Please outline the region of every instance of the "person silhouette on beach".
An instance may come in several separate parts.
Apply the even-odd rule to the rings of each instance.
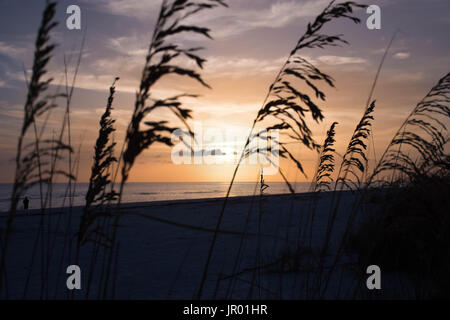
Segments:
[[[23,206],[25,210],[28,210],[29,204],[29,200],[27,196],[25,196],[25,198],[23,200]]]

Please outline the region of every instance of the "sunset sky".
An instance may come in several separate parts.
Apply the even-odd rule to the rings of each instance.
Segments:
[[[399,30],[383,68],[374,96],[377,102],[375,111],[374,134],[375,150],[370,149],[370,158],[379,157],[404,118],[437,81],[449,71],[450,2],[446,0],[371,0],[360,2],[381,6],[381,30],[369,30],[366,26],[367,13],[362,9],[357,12],[363,23],[356,25],[347,20],[331,22],[323,31],[330,34],[343,34],[350,45],[333,48],[306,50],[301,54],[335,79],[336,89],[326,87],[327,100],[320,105],[325,115],[324,122],[312,126],[315,139],[321,143],[330,124],[337,120],[336,150],[342,155],[353,131],[364,111],[366,102],[379,62],[388,43],[395,31]],[[230,0],[230,7],[210,10],[199,16],[196,23],[211,29],[214,41],[190,35],[179,40],[185,44],[206,47],[202,54],[208,60],[202,73],[203,77],[211,86],[213,90],[206,89],[187,79],[172,78],[157,87],[154,94],[163,96],[172,93],[199,93],[199,98],[186,100],[185,106],[192,108],[195,121],[201,122],[203,128],[227,129],[239,132],[248,130],[261,105],[270,84],[307,25],[329,2],[320,0]],[[109,87],[115,77],[119,77],[113,115],[117,120],[117,132],[115,138],[120,148],[125,128],[130,118],[145,56],[161,2],[157,0],[92,0],[74,1],[59,1],[57,15],[60,24],[55,30],[53,39],[58,45],[51,63],[49,74],[54,77],[52,92],[64,81],[64,53],[73,71],[82,38],[87,35],[71,109],[72,143],[76,150],[81,143],[80,163],[78,181],[88,181],[94,144],[98,131],[98,121],[105,107]],[[13,158],[22,121],[25,96],[24,67],[28,72],[32,63],[34,41],[45,1],[0,0],[0,182],[12,182],[14,171]],[[131,173],[130,181],[229,181],[235,165],[176,165],[171,162],[170,147],[154,146],[141,155]],[[309,178],[313,176],[318,155],[300,146],[293,149],[305,167]],[[81,7],[81,30],[68,30],[65,25],[67,5],[75,4]],[[255,181],[259,166],[244,166],[237,178],[241,181]],[[292,166],[282,161],[282,166],[291,181],[306,181]],[[48,128],[57,131],[61,124],[62,114],[54,111]],[[280,175],[267,177],[267,181],[281,181]],[[157,120],[165,119],[167,115],[160,113]],[[211,146],[225,150],[227,146]],[[62,99],[59,109],[65,108]]]

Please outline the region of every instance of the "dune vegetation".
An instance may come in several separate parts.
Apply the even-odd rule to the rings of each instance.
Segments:
[[[353,2],[336,3],[332,1],[305,29],[265,94],[262,105],[249,125],[250,130],[213,228],[205,257],[201,262],[201,276],[190,294],[196,299],[231,298],[236,277],[244,273],[250,274],[248,298],[265,298],[264,291],[284,290],[280,288],[264,288],[260,279],[269,273],[279,274],[281,284],[283,276],[307,271],[308,284],[304,297],[316,299],[326,298],[340,266],[354,256],[360,269],[359,282],[354,284],[354,298],[374,298],[361,290],[365,280],[365,268],[372,264],[379,264],[387,271],[407,277],[417,298],[444,297],[450,285],[446,273],[450,265],[450,217],[448,213],[450,185],[447,125],[450,117],[450,72],[442,77],[405,120],[374,167],[369,167],[367,150],[373,134],[372,125],[376,120],[376,99],[370,96],[354,131],[349,134],[349,143],[343,156],[336,155],[334,145],[339,123],[333,122],[327,131],[323,142],[315,139],[325,133],[312,132],[311,123],[324,121],[326,106],[326,89],[340,85],[333,78],[302,56],[304,49],[325,50],[329,47],[349,44],[343,35],[330,35],[323,33],[323,27],[341,19],[356,24],[360,23],[354,12],[366,6]],[[162,79],[172,76],[189,78],[197,86],[211,88],[201,75],[206,60],[201,54],[201,48],[184,46],[174,40],[173,35],[186,34],[213,39],[208,27],[191,24],[188,19],[202,12],[227,5],[226,0],[163,0],[143,65],[141,78],[123,142],[114,140],[115,124],[113,104],[120,78],[113,79],[99,126],[88,189],[76,232],[72,233],[74,220],[66,219],[63,252],[58,254],[61,271],[64,260],[70,260],[77,264],[82,257],[89,257],[89,270],[84,271],[88,286],[83,294],[85,298],[114,299],[121,258],[119,229],[126,218],[121,200],[129,175],[142,152],[156,144],[172,146],[171,134],[177,129],[194,136],[189,122],[195,118],[195,111],[183,106],[183,98],[198,98],[188,93],[169,97],[157,97],[153,90]],[[56,2],[48,1],[37,34],[31,75],[28,80],[22,128],[18,136],[14,179],[9,212],[1,227],[0,297],[8,298],[9,257],[15,253],[9,249],[13,246],[14,222],[19,212],[19,203],[29,188],[39,185],[41,201],[38,232],[32,248],[21,254],[29,255],[28,279],[34,274],[39,260],[41,283],[37,297],[50,300],[55,283],[50,283],[48,271],[55,260],[54,247],[56,236],[50,231],[60,221],[48,214],[52,195],[52,185],[58,175],[67,181],[67,208],[71,208],[70,195],[75,192],[79,155],[71,144],[70,109],[77,73],[70,79],[66,67],[64,92],[50,93],[53,78],[48,75],[47,67],[56,45],[51,38],[51,32],[56,25],[55,16]],[[295,233],[285,230],[286,244],[283,250],[269,257],[264,254],[264,235],[259,227],[266,218],[264,190],[271,187],[261,174],[258,184],[260,193],[253,198],[258,208],[257,244],[253,267],[243,269],[239,267],[245,244],[249,237],[247,224],[235,232],[239,245],[228,257],[233,263],[233,272],[225,276],[211,264],[227,210],[231,191],[242,160],[256,153],[262,153],[270,161],[271,154],[275,152],[295,165],[297,171],[311,182],[308,205],[300,210],[294,206],[289,210],[292,217],[302,215],[302,224],[294,226]],[[322,222],[325,232],[319,248],[311,243],[315,235],[313,230],[321,198],[324,193],[331,194],[327,209],[327,220]],[[304,147],[317,153],[317,167],[313,177],[306,177],[301,160],[293,150]],[[262,150],[253,148],[252,140],[268,138],[256,125],[268,132],[280,130],[279,150]],[[46,126],[52,108],[65,108],[60,130],[55,136]],[[161,121],[151,118],[156,110],[165,110],[175,116],[178,121]],[[344,205],[348,212],[343,230],[336,232],[336,220]],[[217,283],[213,295],[205,294],[205,285],[213,278]],[[280,167],[280,173],[292,194],[296,195],[295,188]],[[226,293],[218,293],[219,283],[227,279]],[[24,298],[32,290],[25,281]],[[348,193],[352,194],[351,203],[342,199]],[[77,71],[83,53],[81,48],[77,65]],[[97,293],[95,297],[89,294],[92,289]]]

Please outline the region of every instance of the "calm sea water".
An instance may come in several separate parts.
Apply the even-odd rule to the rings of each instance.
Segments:
[[[155,183],[128,183],[125,188],[122,200],[123,203],[136,202],[159,201],[170,200],[193,199],[224,197],[228,187],[228,183],[205,182],[201,183]],[[68,206],[70,199],[74,206],[84,205],[84,197],[88,187],[88,183],[78,183],[72,186],[75,190],[72,197],[67,197],[67,184],[54,184],[53,187],[51,207],[55,207]],[[254,194],[255,187],[255,183],[249,182],[242,182],[240,183],[235,183],[232,189],[231,196],[248,196]],[[0,184],[0,211],[7,211],[9,208],[12,184]],[[40,208],[40,196],[39,187],[36,186],[28,191],[26,195],[30,200],[30,209]],[[267,194],[277,194],[290,193],[285,183],[268,183],[269,187],[265,192]],[[307,192],[310,184],[308,183],[298,183],[294,186],[297,192]],[[18,208],[22,208],[21,202]]]

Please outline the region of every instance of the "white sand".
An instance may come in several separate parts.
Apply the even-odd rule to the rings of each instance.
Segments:
[[[299,227],[304,226],[310,215],[311,196],[307,194],[292,196],[288,195],[266,196],[260,204],[260,197],[238,197],[229,199],[210,266],[202,297],[206,299],[219,298],[244,299],[248,298],[281,299],[311,298],[312,273],[308,271],[324,241],[332,193],[322,193],[317,204],[316,215],[312,231],[312,253],[303,252],[300,272],[270,272],[282,269],[279,264],[258,272],[254,271],[258,240],[260,244],[260,264],[264,265],[276,261],[287,248],[295,249],[298,243],[307,248],[308,234],[298,242]],[[120,246],[115,299],[191,299],[198,288],[223,199],[203,199],[127,204],[123,206],[118,235]],[[44,251],[38,233],[42,217],[37,210],[30,210],[26,216],[22,210],[15,219],[7,263],[8,298],[24,298],[24,288],[30,268],[33,249],[36,253],[25,298],[68,298],[70,294],[66,287],[66,267],[74,263],[75,235],[78,228],[81,207],[73,207],[71,216],[66,209],[52,209],[44,217]],[[351,267],[339,267],[333,274],[326,298],[352,298],[354,288],[358,286],[358,274],[361,270],[352,271]],[[325,265],[331,265],[346,223],[353,197],[350,192],[343,192],[341,208],[337,215],[331,239],[331,248]],[[81,254],[80,265],[82,272],[82,290],[76,292],[77,299],[86,297],[91,249],[87,245]],[[90,298],[97,298],[100,274],[93,275]],[[259,239],[257,218],[261,207],[263,212]],[[231,277],[217,282],[218,278],[232,275],[233,271],[239,274],[231,284]],[[234,264],[242,242],[239,264]],[[41,280],[43,276],[47,284],[42,291]],[[42,261],[51,261],[45,266],[42,273]],[[4,214],[0,219],[2,227],[6,219]],[[68,229],[72,235],[72,242],[68,241]],[[100,266],[102,259],[101,254],[96,260]],[[250,292],[250,284],[253,280],[254,290]],[[344,262],[352,261],[352,257],[346,257]],[[248,233],[243,239],[242,232]]]

